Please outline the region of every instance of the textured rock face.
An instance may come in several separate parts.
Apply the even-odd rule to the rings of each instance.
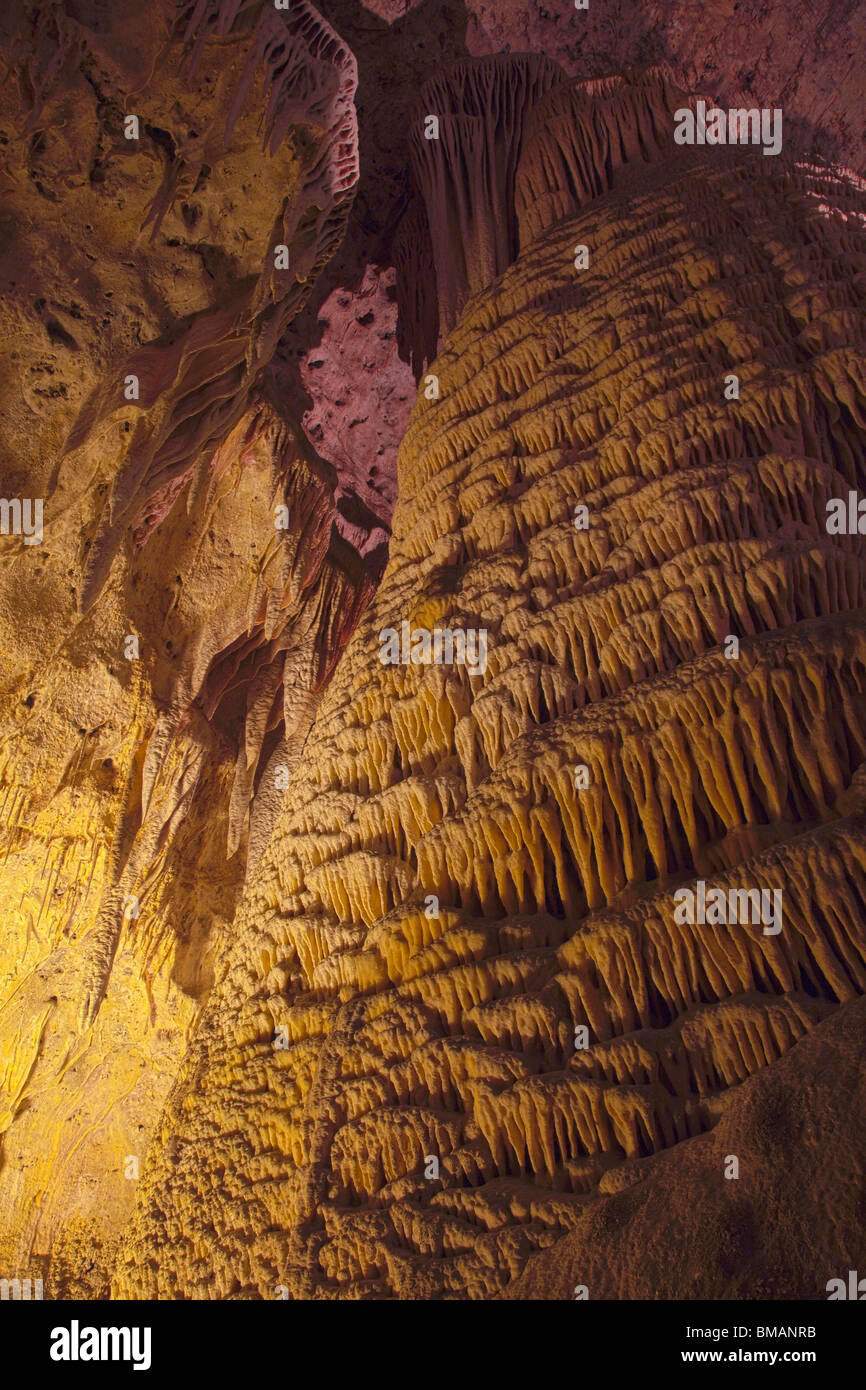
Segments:
[[[379,16],[390,24],[401,18],[410,10],[419,4],[422,0],[361,0],[365,8]]]
[[[473,55],[535,51],[559,63],[570,76],[595,79],[626,68],[663,62],[678,81],[689,89],[708,90],[724,106],[783,106],[791,132],[829,156],[862,170],[866,159],[859,58],[866,42],[866,13],[857,0],[836,0],[816,5],[809,0],[715,0],[689,7],[664,0],[616,0],[612,4],[592,3],[577,13],[570,4],[543,5],[534,0],[465,0],[469,19],[466,36],[467,49]]]
[[[865,195],[857,178],[790,154],[813,146],[859,162],[852,6],[824,5],[819,45],[794,62],[800,9],[770,32],[754,7],[707,6],[685,26],[673,6],[564,8],[445,0],[290,8],[215,0],[134,11],[90,0],[34,1],[3,17],[3,42],[18,81],[0,88],[3,495],[45,499],[44,542],[0,535],[0,858],[0,1274],[44,1275],[50,1297],[569,1297],[580,1283],[595,1297],[823,1297],[827,1278],[863,1262],[857,1094],[866,986],[866,640],[863,537],[827,529],[827,502],[863,485]],[[609,74],[646,58],[667,60],[679,84],[786,107],[786,155],[674,145],[672,112],[692,99],[655,69],[627,79]],[[718,67],[734,40],[750,71]]]
[[[738,151],[658,150],[670,94],[653,78],[536,92],[513,181],[520,237],[515,264],[467,303],[433,368],[441,396],[418,399],[402,448],[389,567],[322,699],[299,768],[239,913],[235,943],[163,1118],[165,1142],[145,1177],[113,1285],[118,1296],[255,1296],[494,1297],[510,1288],[556,1291],[579,1270],[587,1233],[611,1228],[586,1205],[633,1183],[641,1158],[693,1167],[723,1203],[722,1137],[677,1157],[726,1115],[732,1128],[754,1092],[738,1090],[866,988],[862,766],[866,755],[864,559],[860,538],[827,534],[826,502],[856,486],[863,441],[862,192],[845,179]],[[810,1199],[830,1269],[807,1269],[785,1232],[775,1267],[771,1232],[756,1264],[741,1241],[738,1293],[784,1297],[784,1277],[815,1298],[848,1256],[826,1183]],[[408,632],[486,633],[470,664],[394,663],[404,623]],[[635,110],[647,111],[642,147],[610,163],[610,131],[627,131]],[[632,1251],[666,1177],[622,1208],[636,1217],[622,1241]],[[689,920],[687,901],[711,889],[731,907]],[[753,1194],[768,1147],[743,1136]],[[840,1150],[837,1181],[854,1180],[851,1146]],[[635,1275],[599,1290],[647,1289]],[[665,1291],[694,1295],[674,1272]],[[575,271],[577,246],[589,248],[588,268]],[[700,1291],[724,1296],[721,1273]]]
[[[403,437],[415,394],[414,377],[397,352],[397,309],[393,270],[382,272],[369,266],[355,295],[339,289],[331,293],[318,315],[323,328],[321,342],[308,353],[301,364],[301,383],[314,402],[301,421],[306,433],[337,469],[337,525],[341,534],[363,555],[383,544],[390,533],[390,521],[396,496],[396,441]]]
[[[732,1095],[715,1130],[656,1159],[641,1159],[621,1174],[622,1190],[585,1206],[568,1235],[550,1249],[529,1258],[523,1274],[507,1292],[508,1299],[571,1299],[578,1284],[591,1288],[593,1298],[653,1300],[691,1298],[814,1300],[841,1271],[863,1266],[862,1226],[864,1127],[864,1000],[846,1005],[801,1041],[776,1065],[757,1073]],[[739,1157],[739,1180],[718,1182],[732,1151]]]
[[[0,92],[5,159],[3,253],[3,497],[39,499],[45,511],[42,544],[3,531],[0,618],[4,660],[1,769],[4,946],[0,979],[1,1268],[25,1273],[52,1253],[56,1288],[88,1293],[104,1288],[110,1245],[133,1198],[138,1164],[218,961],[221,934],[232,920],[247,851],[265,834],[278,793],[265,762],[293,766],[317,697],[373,585],[360,556],[333,531],[335,478],[261,377],[277,343],[341,236],[357,173],[354,58],[313,10],[301,3],[288,20],[260,7],[232,26],[234,6],[167,7],[167,31],[140,10],[93,5],[21,7],[4,17],[6,45],[20,78]],[[288,248],[289,270],[276,269],[275,244]]]

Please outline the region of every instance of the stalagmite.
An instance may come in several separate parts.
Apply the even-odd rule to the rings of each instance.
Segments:
[[[240,908],[235,942],[163,1119],[170,1142],[152,1161],[121,1251],[113,1287],[117,1296],[207,1296],[194,1242],[216,1228],[229,1196],[259,1204],[249,1241],[295,1297],[494,1297],[640,1163],[708,1133],[741,1089],[866,989],[862,772],[866,759],[863,541],[827,533],[826,503],[858,482],[864,418],[863,244],[849,210],[864,211],[862,190],[841,176],[817,185],[810,169],[751,150],[678,148],[669,137],[680,94],[658,73],[571,85],[545,61],[519,58],[459,66],[425,88],[419,107],[439,116],[439,143],[413,128],[416,188],[408,226],[431,241],[438,299],[406,289],[404,341],[439,380],[438,398],[420,392],[399,457],[399,492],[388,568],[318,706],[299,766]],[[381,632],[409,627],[488,632],[484,672],[383,659]],[[220,1231],[206,1276],[219,1297],[267,1296],[264,1275],[241,1273],[239,1236]],[[254,1061],[268,1098],[249,1097],[242,1083]],[[414,286],[408,231],[400,249],[401,284]],[[241,1105],[251,1151],[240,1157],[234,1137]],[[742,383],[739,400],[722,394],[729,369]],[[500,221],[490,223],[489,181],[495,181]],[[577,245],[591,249],[587,269],[575,269]],[[282,1052],[270,1035],[281,1024],[290,1042]]]

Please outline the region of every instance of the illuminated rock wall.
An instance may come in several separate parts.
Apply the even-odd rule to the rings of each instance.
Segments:
[[[552,90],[523,124],[513,186],[519,233],[515,263],[469,298],[423,384],[399,457],[399,491],[388,570],[320,702],[299,766],[243,898],[228,955],[167,1106],[116,1268],[116,1297],[496,1297],[541,1260],[645,1159],[659,1167],[720,1122],[740,1095],[866,987],[864,768],[866,761],[866,558],[861,537],[827,533],[827,503],[861,484],[864,441],[864,193],[852,182],[751,151],[663,149],[660,133],[673,102],[656,79]],[[486,656],[475,667],[382,662],[388,632],[486,632]],[[687,921],[688,894],[708,890],[763,892],[774,910]],[[424,206],[440,284],[465,285],[465,249],[436,238],[440,201]],[[825,1189],[801,1196],[804,1217],[834,1230]],[[692,1293],[678,1259],[674,1233],[669,1297]],[[772,1267],[772,1231],[760,1257]]]
[[[155,1122],[217,968],[249,858],[264,839],[279,798],[274,767],[291,771],[320,693],[374,584],[358,554],[333,532],[335,475],[310,449],[263,368],[342,234],[358,171],[354,58],[304,0],[287,17],[261,6],[239,18],[236,3],[163,7],[160,22],[144,7],[19,5],[3,15],[4,51],[16,76],[0,89],[3,166],[2,494],[43,504],[42,541],[3,532],[0,577],[0,906],[3,928],[0,985],[0,1275],[21,1278],[47,1273],[53,1294],[100,1296]],[[287,247],[289,269],[276,268],[279,244]]]

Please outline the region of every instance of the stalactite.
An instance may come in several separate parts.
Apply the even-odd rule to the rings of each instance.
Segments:
[[[524,120],[530,105],[564,77],[558,65],[534,54],[510,58],[468,60],[450,67],[424,84],[411,125],[414,176],[425,202],[436,277],[440,333],[445,333],[453,326],[465,302],[511,264],[517,249],[514,209],[514,182],[521,152]],[[431,115],[438,121],[438,137],[425,136],[425,121]],[[423,336],[413,338],[428,348],[429,340]],[[423,324],[414,333],[424,335]]]

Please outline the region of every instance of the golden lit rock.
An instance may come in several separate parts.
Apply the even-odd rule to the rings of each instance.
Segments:
[[[436,62],[407,114],[385,234],[351,211],[360,176],[354,53],[306,0],[286,11],[222,0],[177,7],[164,33],[151,20],[27,3],[6,36],[21,82],[0,88],[4,160],[3,316],[5,491],[44,502],[44,535],[4,534],[0,600],[0,912],[0,1269],[43,1276],[52,1298],[181,1299],[566,1297],[585,1283],[596,1297],[816,1297],[843,1265],[836,1215],[854,1219],[859,1121],[841,1117],[830,1058],[854,1096],[866,979],[866,562],[857,503],[866,437],[863,183],[842,168],[764,149],[676,144],[675,114],[697,102],[657,68],[576,81],[538,52]],[[402,445],[387,569],[373,487],[352,494],[352,441],[319,454],[302,428],[310,316],[332,298],[360,356],[371,284],[385,325],[391,256],[400,318],[369,360],[390,363],[395,339],[419,386]],[[772,1165],[772,1126],[790,1099],[789,1153],[815,1181],[810,1193]],[[743,1159],[743,1226],[729,1214],[722,1167],[732,1150]],[[328,270],[355,233],[376,264]],[[834,1208],[821,1125],[834,1136],[842,1196]],[[811,1272],[791,1230],[811,1221],[820,1231]],[[334,429],[351,428],[353,402],[328,383]],[[677,1259],[659,1252],[668,1212]],[[744,1267],[730,1275],[726,1240]]]
[[[233,945],[164,1116],[166,1143],[150,1164],[117,1266],[115,1294],[132,1297],[268,1297],[282,1284],[296,1297],[495,1297],[579,1221],[588,1198],[616,1190],[616,1171],[711,1130],[741,1083],[778,1060],[866,984],[862,818],[850,795],[865,755],[862,543],[826,533],[826,501],[853,486],[862,438],[863,320],[831,312],[863,265],[861,243],[845,215],[862,197],[850,183],[740,152],[685,150],[656,164],[626,150],[612,187],[592,183],[542,222],[503,275],[472,296],[434,364],[442,398],[419,398],[400,452],[399,492],[388,569],[321,701],[300,764],[239,910]],[[401,626],[487,633],[487,659],[447,666],[404,661]],[[606,135],[626,99],[615,83],[558,98],[570,132],[575,102]],[[688,919],[681,908],[708,887],[736,913]],[[515,185],[528,188],[538,154],[529,139]],[[590,247],[589,269],[575,272],[573,247]],[[725,399],[726,372],[740,376],[740,399]]]

